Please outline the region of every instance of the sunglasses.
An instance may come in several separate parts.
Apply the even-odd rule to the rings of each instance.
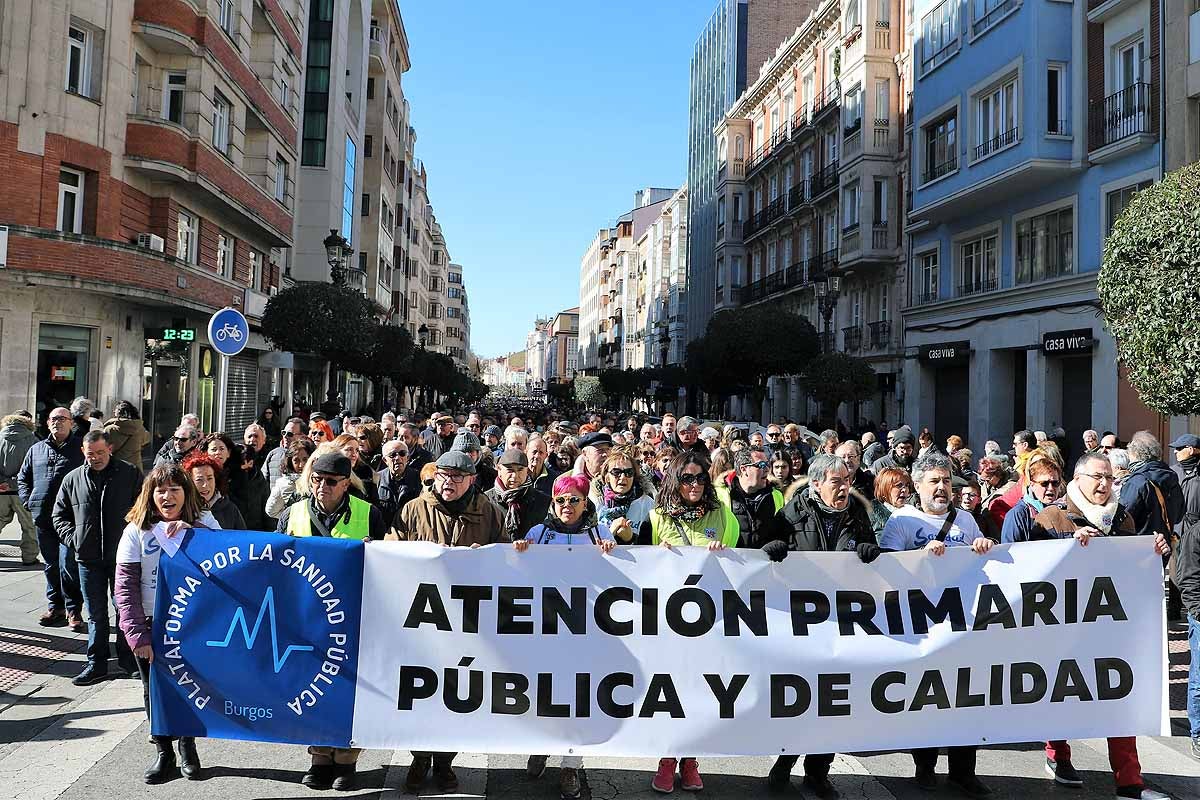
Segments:
[[[768,433],[766,434],[767,438],[778,438],[781,434],[777,432],[771,432],[773,433]]]
[[[1032,481],[1037,485],[1043,488],[1056,488],[1063,483],[1059,480],[1047,479],[1042,481]]]
[[[171,438],[176,442],[184,442],[191,441],[191,437],[180,437],[176,436]]]
[[[614,468],[609,470],[610,475],[618,477],[632,477],[635,471],[631,468]]]
[[[359,441],[367,442],[369,441],[369,437],[365,435],[360,435],[356,437]]]
[[[313,475],[309,478],[313,486],[317,486],[323,484],[328,487],[336,487],[345,478]]]
[[[567,496],[561,496],[553,498],[556,506],[563,507],[569,505],[574,506],[583,502],[583,498],[575,495],[571,495]]]
[[[709,482],[709,475],[702,473],[696,474],[688,473],[680,476],[679,481],[681,485],[692,485],[697,484],[704,485]]]
[[[389,454],[387,458],[394,460],[407,457],[409,452],[405,451],[396,450]]]
[[[746,466],[764,470],[769,468],[769,463],[764,460],[762,461],[752,462]]]

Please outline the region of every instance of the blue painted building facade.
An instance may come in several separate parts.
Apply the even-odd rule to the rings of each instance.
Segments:
[[[1096,281],[1106,234],[1135,191],[1162,176],[1159,0],[917,0],[913,21],[914,85],[910,121],[913,184],[908,226],[909,248],[908,296],[904,316],[906,357],[903,384],[905,421],[931,426],[939,440],[957,432],[979,453],[986,438],[1005,441],[1015,429],[1063,427],[1074,445],[1085,428],[1117,430],[1123,396],[1113,343],[1098,312]]]

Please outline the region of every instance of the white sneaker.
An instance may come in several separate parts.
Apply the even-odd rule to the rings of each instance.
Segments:
[[[1122,794],[1119,789],[1116,795],[1116,800],[1172,800],[1171,795],[1147,788],[1142,788],[1140,795]]]

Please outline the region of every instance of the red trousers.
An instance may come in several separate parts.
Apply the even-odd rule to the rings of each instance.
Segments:
[[[1107,739],[1110,765],[1113,772],[1116,786],[1121,787],[1144,786],[1135,737],[1111,737]],[[1047,758],[1057,761],[1071,761],[1071,748],[1065,740],[1047,741],[1045,749]]]

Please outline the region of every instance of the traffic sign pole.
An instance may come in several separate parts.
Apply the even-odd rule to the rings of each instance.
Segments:
[[[210,344],[221,356],[221,361],[217,387],[218,401],[216,419],[217,431],[224,431],[226,423],[226,402],[228,390],[228,380],[231,357],[237,355],[245,348],[249,338],[249,323],[239,311],[230,307],[225,307],[216,312],[210,319],[208,326],[208,336]]]

